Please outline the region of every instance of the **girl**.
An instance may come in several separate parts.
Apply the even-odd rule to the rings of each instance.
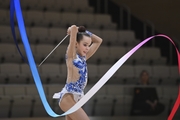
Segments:
[[[76,25],[72,25],[72,26],[68,28],[67,33],[68,34],[70,35],[70,39],[69,44],[67,50],[66,56],[67,74],[67,80],[65,86],[62,90],[61,92],[57,93],[54,94],[53,98],[58,98],[59,100],[59,105],[60,107],[64,112],[68,110],[74,105],[83,97],[84,93],[83,91],[87,83],[87,69],[86,60],[88,60],[96,51],[99,47],[102,42],[102,39],[94,34],[90,32],[85,30],[86,29],[82,26],[78,27]],[[81,107],[80,109],[73,113],[66,116],[66,120],[89,120],[88,116],[87,115]]]

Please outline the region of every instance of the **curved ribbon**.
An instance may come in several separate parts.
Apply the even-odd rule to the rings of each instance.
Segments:
[[[11,0],[10,7],[10,12],[11,10],[10,15],[10,21],[11,29],[13,37],[15,43],[19,53],[20,53],[22,59],[27,63],[28,63],[26,58],[25,58],[21,52],[19,47],[18,44],[16,37],[14,25],[14,11],[15,9],[14,2],[15,1]]]
[[[19,28],[21,36],[25,49],[29,64],[35,83],[36,86],[42,102],[46,111],[50,116],[55,117],[64,116],[70,114],[74,112],[84,105],[102,86],[108,81],[111,77],[123,64],[127,59],[143,45],[147,42],[155,37],[163,37],[168,39],[174,46],[176,50],[178,58],[178,62],[179,74],[180,72],[180,55],[178,50],[174,42],[167,36],[162,34],[158,35],[152,36],[144,40],[132,49],[117,61],[104,75],[90,90],[86,93],[84,97],[77,102],[74,106],[64,113],[60,115],[56,114],[51,108],[48,103],[45,95],[44,92],[40,78],[38,72],[31,50],[27,37],[26,33],[20,5],[19,0],[11,0],[11,5],[14,5],[18,23]],[[179,91],[178,97],[172,110],[170,116],[169,114],[168,120],[172,120],[172,119],[180,104],[180,88]],[[11,9],[11,14],[15,12],[13,11],[15,10]],[[14,29],[13,25],[11,23],[11,29]],[[11,31],[14,32],[14,30]]]

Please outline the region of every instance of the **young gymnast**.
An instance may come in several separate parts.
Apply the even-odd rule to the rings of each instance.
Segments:
[[[59,105],[61,109],[65,112],[68,110],[78,102],[84,95],[84,89],[87,83],[87,67],[86,60],[87,60],[94,54],[101,44],[102,43],[102,39],[94,34],[93,34],[85,29],[86,28],[82,26],[78,27],[76,25],[72,25],[72,26],[68,28],[67,33],[68,34],[70,35],[70,39],[69,44],[67,48],[66,56],[67,74],[67,80],[65,85],[61,92],[57,93],[55,93],[54,98],[58,98],[59,100]],[[66,120],[89,120],[88,116],[87,115],[81,107],[80,109],[79,109],[75,112],[66,116]]]

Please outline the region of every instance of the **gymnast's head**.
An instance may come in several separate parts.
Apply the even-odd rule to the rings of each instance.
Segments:
[[[76,41],[76,50],[78,54],[82,56],[86,56],[87,52],[88,53],[92,40],[90,35],[86,32],[86,28],[83,26],[79,26],[78,29]]]

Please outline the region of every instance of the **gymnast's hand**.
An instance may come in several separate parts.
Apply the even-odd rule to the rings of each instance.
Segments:
[[[73,25],[67,29],[67,34],[70,35],[72,30],[74,31],[74,29],[77,33],[78,32],[78,28],[80,28],[75,25]]]

